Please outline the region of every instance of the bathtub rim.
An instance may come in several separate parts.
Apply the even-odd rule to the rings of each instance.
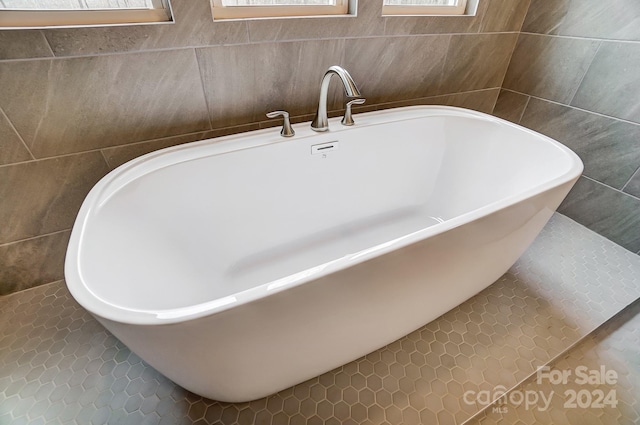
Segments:
[[[216,314],[304,284],[330,274],[400,249],[466,224],[545,192],[578,178],[583,170],[582,161],[573,151],[556,140],[516,124],[484,113],[457,107],[433,105],[421,105],[389,109],[358,114],[358,127],[347,127],[339,125],[340,118],[330,118],[330,123],[335,130],[320,135],[336,134],[361,127],[434,116],[463,116],[479,118],[511,127],[547,141],[566,156],[570,166],[564,173],[520,193],[500,199],[435,225],[274,281],[264,283],[237,293],[191,306],[167,309],[147,310],[125,307],[101,298],[91,289],[82,276],[80,254],[85,228],[94,210],[99,208],[123,186],[153,171],[173,165],[194,160],[273,144],[305,139],[319,135],[310,129],[307,122],[294,125],[297,135],[296,139],[283,139],[271,128],[203,140],[165,148],[138,157],[116,168],[103,177],[91,190],[83,202],[73,226],[66,254],[64,270],[66,285],[76,301],[94,315],[121,323],[141,325],[168,325]],[[184,158],[168,161],[169,154],[194,150]],[[197,154],[198,148],[210,146],[208,154]]]

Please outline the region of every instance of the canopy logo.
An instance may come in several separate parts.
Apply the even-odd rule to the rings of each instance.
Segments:
[[[616,407],[618,403],[616,389],[605,390],[597,388],[566,389],[557,393],[553,390],[516,390],[509,391],[503,386],[499,385],[492,390],[475,391],[471,390],[467,391],[463,394],[463,402],[469,405],[489,406],[493,404],[492,411],[499,413],[507,413],[510,406],[516,407],[523,406],[527,410],[536,409],[540,411],[548,410],[554,397],[559,395],[564,401],[563,405],[565,409],[580,408],[595,408]],[[602,364],[599,369],[590,369],[585,366],[579,366],[572,370],[551,369],[548,365],[537,370],[535,384],[544,385],[546,389],[550,385],[599,386],[616,384],[619,376],[615,370],[608,370]]]

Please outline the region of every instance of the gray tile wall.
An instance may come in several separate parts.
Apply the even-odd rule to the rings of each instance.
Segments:
[[[176,144],[275,125],[265,121],[264,113],[276,109],[288,109],[297,121],[309,120],[316,106],[321,76],[328,66],[342,63],[351,73],[369,102],[359,110],[428,103],[455,105],[492,112],[530,0],[481,0],[476,17],[381,17],[381,0],[359,0],[357,16],[310,19],[280,19],[225,22],[212,21],[208,0],[172,0],[177,23],[166,25],[73,29],[0,31],[0,295],[62,279],[64,254],[71,227],[81,203],[92,186],[111,169],[139,155]],[[341,109],[342,96],[336,86],[330,102],[334,115]]]
[[[581,157],[585,165],[583,176],[558,210],[635,253],[640,253],[640,3],[636,0],[605,2],[598,0],[531,0],[494,112],[498,116],[516,122],[557,139],[571,148]]]

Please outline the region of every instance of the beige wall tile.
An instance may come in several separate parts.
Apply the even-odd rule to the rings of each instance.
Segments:
[[[558,30],[558,34],[563,35],[583,37],[591,37],[620,40],[631,40],[640,41],[640,4],[635,0],[620,0],[603,2],[598,0],[573,0],[570,5]]]
[[[56,233],[0,246],[0,295],[3,295],[63,279],[64,275],[64,260],[67,246],[70,235],[70,230]]]
[[[99,151],[83,154],[73,155],[0,167],[0,224],[0,244],[68,229],[72,226],[83,199],[95,183],[109,171]]]
[[[0,165],[30,160],[32,158],[23,142],[14,130],[11,124],[1,109],[0,110]]]
[[[424,97],[438,93],[438,89],[441,83],[443,65],[450,39],[448,35],[430,36],[392,37],[364,39],[349,39],[345,41],[345,55],[344,64],[353,77],[369,104],[379,103]],[[371,58],[375,58],[375,66],[371,66]]]
[[[221,47],[206,48],[197,50],[211,121],[214,128],[218,128],[263,121],[267,112],[280,109],[288,110],[291,115],[300,115],[314,113],[317,108],[321,78],[328,67],[342,63],[344,40],[319,40],[313,41],[285,42],[237,46],[232,49]],[[329,104],[331,109],[338,109],[342,98],[338,83],[334,82]]]
[[[560,27],[567,13],[572,0],[531,0],[529,8],[522,29],[523,32],[539,33],[544,34],[557,34]]]
[[[633,252],[640,250],[640,207],[640,200],[624,193],[612,190],[602,184],[582,176],[559,208],[559,212],[566,215],[581,224],[615,242]]]
[[[497,32],[520,31],[526,14],[529,7],[530,0],[488,0],[488,8],[485,14],[480,27],[480,32]]]
[[[72,56],[172,48],[244,43],[248,42],[248,36],[246,23],[241,21],[229,22],[213,22],[209,0],[171,0],[174,13],[175,24],[165,24],[122,26],[90,28],[54,29],[43,31],[56,56]]]
[[[196,133],[191,134],[160,139],[110,148],[103,149],[102,151],[108,165],[112,169],[142,155],[161,149],[190,142],[229,135],[258,129],[258,124],[250,124],[242,126],[233,127]]]
[[[497,88],[489,89],[445,95],[434,96],[393,102],[360,106],[354,108],[354,112],[359,113],[399,107],[423,105],[441,105],[461,107],[487,113],[491,113],[500,90]]]
[[[624,192],[629,194],[635,197],[640,199],[640,167],[626,184],[623,189]]]
[[[429,104],[434,104],[460,107],[474,110],[488,114],[492,112],[500,91],[499,88],[490,89],[446,95],[432,97],[425,99]]]
[[[537,99],[531,99],[521,120],[521,124],[564,143],[581,157],[585,166],[584,175],[618,189],[622,188],[640,166],[640,125],[631,124],[573,108]]]
[[[442,81],[439,91],[442,94],[447,94],[465,91],[501,87],[515,43],[518,36],[510,33],[506,34],[452,35],[446,61],[444,65]]]
[[[539,35],[521,34],[516,45],[503,85],[504,88],[563,103],[570,102],[589,66],[601,42],[595,40],[573,39]]]
[[[33,30],[0,30],[0,60],[11,59],[36,58],[43,57],[51,57],[53,54],[48,44],[41,31]]]
[[[571,103],[574,106],[611,116],[640,123],[640,43],[629,43],[603,42]]]
[[[494,115],[515,123],[519,123],[526,106],[530,98],[529,96],[524,95],[506,90],[501,90],[493,111]]]
[[[36,157],[40,158],[209,129],[209,122],[194,50],[171,51],[68,59],[0,62],[0,105]]]

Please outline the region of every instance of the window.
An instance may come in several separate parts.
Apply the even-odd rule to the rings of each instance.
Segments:
[[[14,28],[28,28],[112,25],[120,25],[146,23],[173,22],[169,0],[0,0],[0,29]]]
[[[383,15],[461,15],[465,14],[467,0],[384,0],[383,5]]]
[[[348,0],[212,0],[214,19],[228,19],[247,18],[270,17],[299,16],[336,15],[343,15],[348,13]]]

